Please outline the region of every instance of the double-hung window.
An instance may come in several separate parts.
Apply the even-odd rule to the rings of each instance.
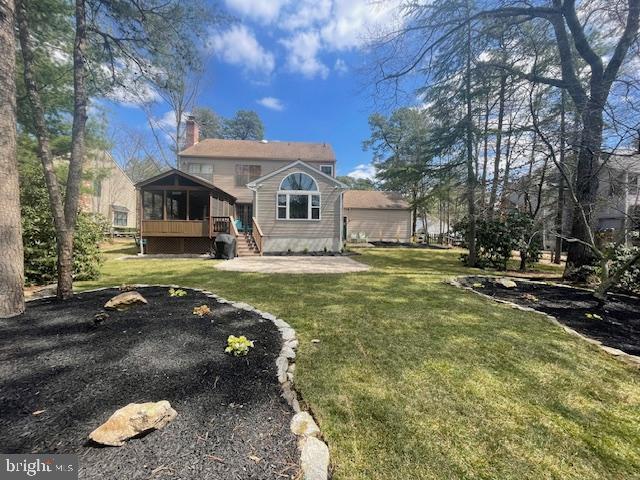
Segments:
[[[261,177],[261,165],[247,165],[237,164],[235,167],[235,186],[244,186],[248,183],[253,181]]]
[[[320,195],[316,181],[310,176],[304,173],[293,173],[288,176],[282,181],[277,196],[277,218],[280,220],[320,220],[320,210],[321,206]]]
[[[127,211],[119,210],[114,210],[113,215],[113,225],[116,226],[121,226],[125,227],[127,226],[128,218],[128,213]]]
[[[189,163],[187,169],[189,173],[210,180],[213,173],[213,164],[209,163]]]

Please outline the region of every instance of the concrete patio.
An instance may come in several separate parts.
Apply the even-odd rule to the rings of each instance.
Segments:
[[[304,274],[332,274],[361,272],[369,270],[369,266],[356,261],[348,257],[338,256],[334,257],[330,256],[320,256],[316,257],[308,256],[288,256],[284,257],[272,256],[238,257],[232,260],[219,262],[215,266],[217,270],[240,272],[271,273]]]

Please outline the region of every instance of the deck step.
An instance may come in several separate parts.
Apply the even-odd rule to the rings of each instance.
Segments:
[[[253,240],[250,236],[241,235],[237,237],[237,248],[238,256],[258,256],[259,254]]]

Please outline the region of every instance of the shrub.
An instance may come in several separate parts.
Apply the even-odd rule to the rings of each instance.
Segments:
[[[21,140],[18,151],[20,182],[20,192],[24,250],[25,282],[29,284],[45,284],[56,281],[56,264],[57,260],[56,235],[49,203],[49,198],[41,166],[29,145]],[[106,220],[103,216],[85,213],[80,213],[77,220],[74,243],[74,280],[90,280],[98,277],[103,260],[98,244],[104,239]]]
[[[640,264],[637,263],[633,265],[623,274],[621,279],[617,286],[619,289],[629,293],[640,294]],[[613,274],[617,270],[636,253],[637,253],[640,247],[628,247],[620,244],[612,253],[613,257],[610,267],[610,274]]]
[[[169,296],[172,297],[183,297],[187,295],[187,293],[186,291],[182,289],[178,289],[170,288],[169,291]]]
[[[476,227],[477,266],[481,268],[491,267],[500,270],[506,270],[513,250],[519,250],[521,254],[521,270],[538,261],[541,254],[541,241],[537,226],[529,216],[517,211],[508,212],[503,218],[491,219],[477,219]],[[455,231],[466,239],[469,227],[469,222],[465,220],[455,226]],[[461,258],[463,262],[467,263],[468,255],[463,254]]]
[[[237,337],[233,335],[230,335],[227,341],[228,345],[225,349],[225,352],[233,354],[235,356],[245,356],[249,353],[249,348],[254,348],[254,342],[249,340],[244,336]]]

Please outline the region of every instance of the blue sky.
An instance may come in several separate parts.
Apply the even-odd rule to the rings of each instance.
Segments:
[[[372,98],[360,69],[367,56],[363,48],[367,35],[382,25],[389,26],[393,14],[391,2],[372,3],[367,0],[222,0],[226,9],[238,21],[209,32],[206,49],[206,69],[201,81],[197,105],[210,107],[220,115],[230,117],[239,109],[255,109],[264,121],[267,140],[325,142],[331,143],[337,155],[338,175],[351,174],[357,177],[372,176],[371,153],[362,151],[362,141],[369,136],[367,117],[374,109]],[[146,114],[134,101],[111,101],[107,107],[110,123],[120,129],[148,130]],[[173,123],[168,107],[157,101],[151,108],[158,122]],[[154,99],[153,92],[148,92],[148,99]]]

